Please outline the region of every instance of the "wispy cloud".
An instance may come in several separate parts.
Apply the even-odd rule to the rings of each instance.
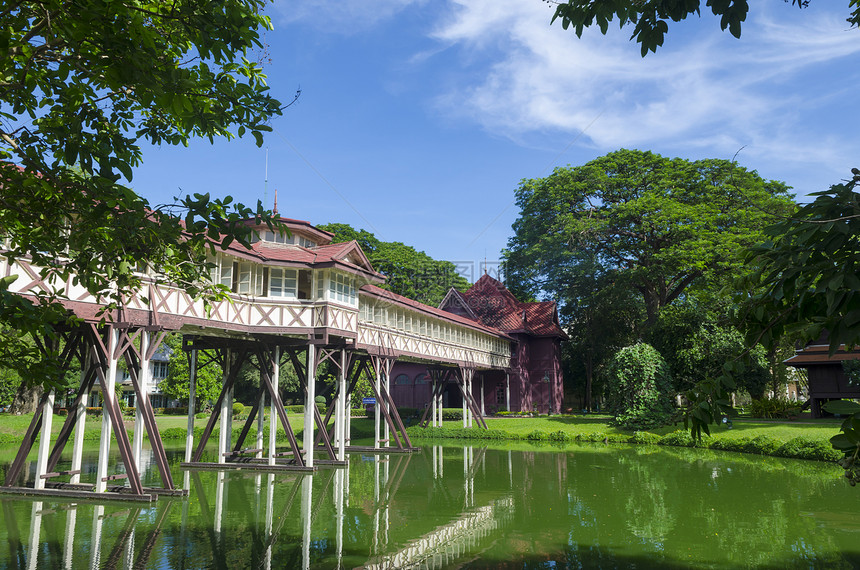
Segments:
[[[846,141],[837,134],[818,133],[820,125],[809,124],[810,114],[822,106],[835,87],[811,83],[816,67],[839,62],[847,66],[846,57],[860,53],[857,30],[846,31],[843,13],[806,13],[802,19],[788,18],[776,8],[751,13],[740,41],[721,31],[713,16],[673,25],[663,49],[642,59],[637,44],[628,41],[629,31],[612,30],[606,37],[588,29],[581,40],[558,24],[548,25],[552,13],[539,3],[516,0],[472,0],[452,2],[453,9],[432,34],[440,43],[461,51],[465,65],[472,71],[469,82],[461,82],[437,98],[437,109],[447,115],[476,122],[493,134],[518,140],[540,132],[578,132],[600,115],[586,134],[590,144],[602,150],[625,146],[699,148],[728,157],[741,146],[748,145],[747,156],[766,158],[793,156],[809,162],[839,162],[846,159]]]

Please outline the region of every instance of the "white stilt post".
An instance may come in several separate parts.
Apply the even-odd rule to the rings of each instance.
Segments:
[[[484,416],[486,415],[485,408],[484,384],[483,374],[480,381],[480,392],[481,396],[480,407],[481,415]]]
[[[305,454],[305,463],[307,467],[314,467],[314,419],[315,393],[315,378],[316,372],[315,349],[314,345],[309,345],[307,352],[307,376],[306,380],[307,384],[305,403],[303,442],[303,446]]]
[[[505,388],[506,406],[506,410],[510,412],[511,411],[510,392],[510,375],[507,371],[505,374]]]
[[[190,353],[189,385],[188,411],[185,456],[185,463],[191,462],[194,438],[194,428],[196,408],[196,387],[198,356],[198,352],[195,347]],[[186,485],[185,489],[188,489],[188,485]]]
[[[149,360],[147,356],[151,339],[150,332],[143,331],[141,335],[141,348],[140,353],[141,357],[139,365],[138,375],[138,379],[141,395],[147,394],[149,390],[150,380]],[[141,471],[141,460],[144,426],[141,402],[136,400],[135,403],[135,420],[132,445],[132,451],[134,463],[139,472]]]
[[[431,382],[431,427],[437,427],[437,400],[435,392],[436,392],[436,381],[434,378]]]
[[[232,438],[232,387],[224,395],[222,399],[220,414],[220,424],[217,463],[221,464],[225,463],[226,459],[225,453],[229,450]],[[230,349],[225,349],[222,386],[225,386],[232,364],[232,353]]]
[[[374,408],[374,448],[379,448],[381,436],[380,437],[381,409],[380,411],[381,401],[376,401]],[[379,367],[375,367],[374,380],[377,394],[380,394],[381,380],[381,375]]]
[[[437,425],[442,428],[443,422],[443,405],[444,401],[442,392],[440,392],[437,397],[437,412],[438,416],[437,421]]]
[[[82,465],[82,459],[85,429],[86,409],[87,401],[90,395],[88,390],[81,398],[75,410],[70,413],[76,413],[76,421],[75,425],[72,456],[70,469],[73,473],[70,477],[70,484],[76,484],[80,483],[80,472]],[[85,351],[82,373],[81,374],[81,384],[87,381],[87,374],[91,360],[91,356],[89,351]]]
[[[265,421],[265,410],[266,394],[264,390],[260,390],[259,400],[257,408],[257,433],[255,449],[259,450],[255,453],[255,458],[259,459],[263,458]],[[274,420],[273,416],[271,419]]]
[[[34,489],[45,489],[46,478],[41,477],[47,473],[47,465],[51,448],[51,436],[53,413],[53,408],[55,396],[54,391],[51,389],[41,411],[42,418],[40,438],[37,458],[36,469],[34,484]]]
[[[340,365],[338,395],[336,406],[335,433],[338,447],[337,454],[338,460],[345,461],[347,409],[347,354],[346,350],[342,350],[340,354]]]
[[[469,415],[468,417],[469,409],[467,403],[468,385],[469,387],[468,377],[465,370],[461,369],[460,371],[463,391],[462,416],[463,428],[469,427]]]
[[[113,401],[115,389],[117,369],[117,361],[114,356],[118,341],[119,331],[111,326],[109,334],[109,340],[107,354],[109,365],[106,380],[106,393],[102,394],[104,402],[102,417],[102,431],[100,440],[99,455],[95,488],[95,492],[100,493],[106,491],[106,480],[112,434],[112,424],[111,417],[106,408]]]
[[[270,398],[270,418],[269,429],[268,464],[273,466],[275,462],[277,430],[278,422],[277,420],[279,411],[276,408],[276,403],[274,399]],[[271,380],[274,393],[278,395],[279,387],[280,351],[279,347],[273,347],[273,358],[272,363],[273,367]]]
[[[385,389],[385,394],[390,395],[390,364],[387,360],[381,359],[380,362],[383,375],[382,381]],[[389,431],[389,426],[387,420],[383,425],[383,437],[386,448],[390,446],[391,435]],[[388,400],[386,399],[383,404],[388,415],[390,417],[391,412]]]

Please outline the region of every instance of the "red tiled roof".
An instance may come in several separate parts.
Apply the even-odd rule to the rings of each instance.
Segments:
[[[509,332],[523,332],[536,336],[552,336],[567,337],[558,322],[555,302],[550,301],[536,302],[520,302],[514,296],[501,282],[485,274],[467,291],[458,293],[464,302],[483,324]]]
[[[434,307],[419,302],[374,285],[365,285],[359,290],[362,292],[392,303],[404,306],[460,325],[479,330],[495,336],[500,336],[507,337],[504,331],[456,314]]]

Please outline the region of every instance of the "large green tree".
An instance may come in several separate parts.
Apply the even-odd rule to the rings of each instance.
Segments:
[[[29,258],[42,269],[42,277],[62,282],[71,277],[110,305],[138,287],[141,269],[152,269],[159,277],[180,285],[195,296],[214,297],[223,292],[208,283],[207,247],[226,246],[234,240],[247,244],[252,236],[241,220],[254,215],[270,220],[259,204],[255,210],[204,194],[185,196],[171,204],[154,206],[130,189],[134,168],[142,162],[141,143],[188,145],[192,139],[253,135],[260,145],[270,119],[281,112],[282,104],[268,94],[261,67],[250,60],[249,51],[262,46],[260,32],[272,26],[262,11],[264,0],[172,1],[41,0],[4,3],[0,8],[0,227],[8,259]],[[7,294],[9,279],[0,283],[0,328],[22,331],[41,330],[64,318],[50,295],[29,307]],[[5,342],[3,358],[15,358],[26,346]],[[52,383],[52,373],[38,374],[36,381]]]
[[[382,287],[409,298],[433,306],[438,305],[452,286],[463,291],[469,287],[468,281],[458,273],[455,265],[448,261],[435,260],[424,252],[399,242],[385,242],[380,240],[373,234],[363,229],[357,230],[347,224],[339,223],[318,226],[324,230],[334,233],[333,243],[356,240],[375,269],[387,277],[387,281]]]
[[[663,45],[665,35],[669,29],[669,22],[679,22],[692,15],[700,16],[702,11],[702,0],[568,0],[564,2],[558,2],[552,20],[560,19],[564,29],[572,28],[580,38],[585,28],[596,25],[604,35],[613,21],[617,19],[620,28],[633,27],[631,38],[640,44],[643,58],[649,51],[655,52],[658,47]],[[740,38],[743,24],[749,11],[749,0],[708,0],[704,4],[707,11],[720,18],[720,26],[723,31],[727,29],[735,38]],[[847,20],[852,27],[860,26],[860,0],[849,0],[849,15]],[[809,4],[809,0],[791,0],[792,5],[803,8]]]
[[[564,308],[570,296],[572,278],[584,262],[594,266],[590,273],[613,273],[613,286],[628,287],[640,296],[646,312],[646,326],[655,323],[660,310],[694,288],[716,288],[745,270],[739,253],[762,239],[762,229],[781,213],[788,214],[794,207],[785,184],[767,180],[729,161],[669,159],[648,151],[620,150],[577,167],[558,168],[547,178],[523,180],[515,195],[521,211],[505,254],[507,277],[516,288],[540,292],[558,300]]]

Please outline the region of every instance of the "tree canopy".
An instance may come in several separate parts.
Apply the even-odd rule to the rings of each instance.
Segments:
[[[74,279],[94,294],[116,304],[139,285],[140,271],[150,271],[198,296],[211,297],[222,293],[208,282],[207,249],[237,241],[247,244],[252,236],[241,220],[252,215],[270,221],[259,202],[255,210],[201,193],[179,197],[172,204],[152,205],[129,187],[135,167],[142,162],[141,142],[187,146],[193,137],[228,138],[251,133],[260,145],[269,120],[282,112],[282,103],[269,95],[261,67],[247,58],[248,51],[262,46],[260,32],[272,26],[262,11],[264,0],[178,1],[168,3],[134,0],[118,2],[45,0],[7,3],[0,11],[0,222],[8,259],[29,258],[43,269],[43,278]],[[64,318],[52,298],[27,308],[9,295],[0,295],[0,326],[25,332]],[[0,294],[8,288],[9,280],[0,283]]]
[[[333,243],[356,240],[375,269],[386,276],[387,280],[383,287],[395,293],[432,306],[438,306],[450,288],[454,287],[459,290],[466,290],[470,285],[466,279],[458,273],[455,265],[448,261],[439,261],[422,252],[400,242],[385,242],[378,239],[371,233],[363,229],[356,230],[347,224],[334,223],[319,226],[319,228],[335,234]]]
[[[744,270],[739,252],[761,240],[763,228],[776,219],[772,216],[790,212],[794,207],[785,184],[767,180],[728,161],[669,159],[648,151],[620,150],[577,167],[558,168],[547,178],[524,180],[515,193],[521,212],[505,252],[507,276],[516,288],[557,298],[563,307],[568,301],[573,277],[587,265],[586,275],[612,274],[612,284],[635,290],[641,297],[649,324],[655,322],[661,308],[683,295],[692,286],[716,286]]]
[[[620,28],[634,26],[630,40],[634,39],[640,44],[642,57],[663,45],[665,35],[669,29],[669,21],[680,22],[690,16],[702,14],[702,0],[567,0],[567,2],[558,2],[552,20],[560,19],[564,29],[572,28],[579,38],[585,29],[595,25],[605,34],[613,20],[617,19]],[[708,0],[705,4],[707,10],[719,18],[721,31],[728,30],[734,37],[739,38],[749,10],[749,0]],[[855,27],[860,25],[860,2],[849,0],[849,11],[848,23]],[[791,4],[800,8],[808,7],[809,0],[791,0]]]

